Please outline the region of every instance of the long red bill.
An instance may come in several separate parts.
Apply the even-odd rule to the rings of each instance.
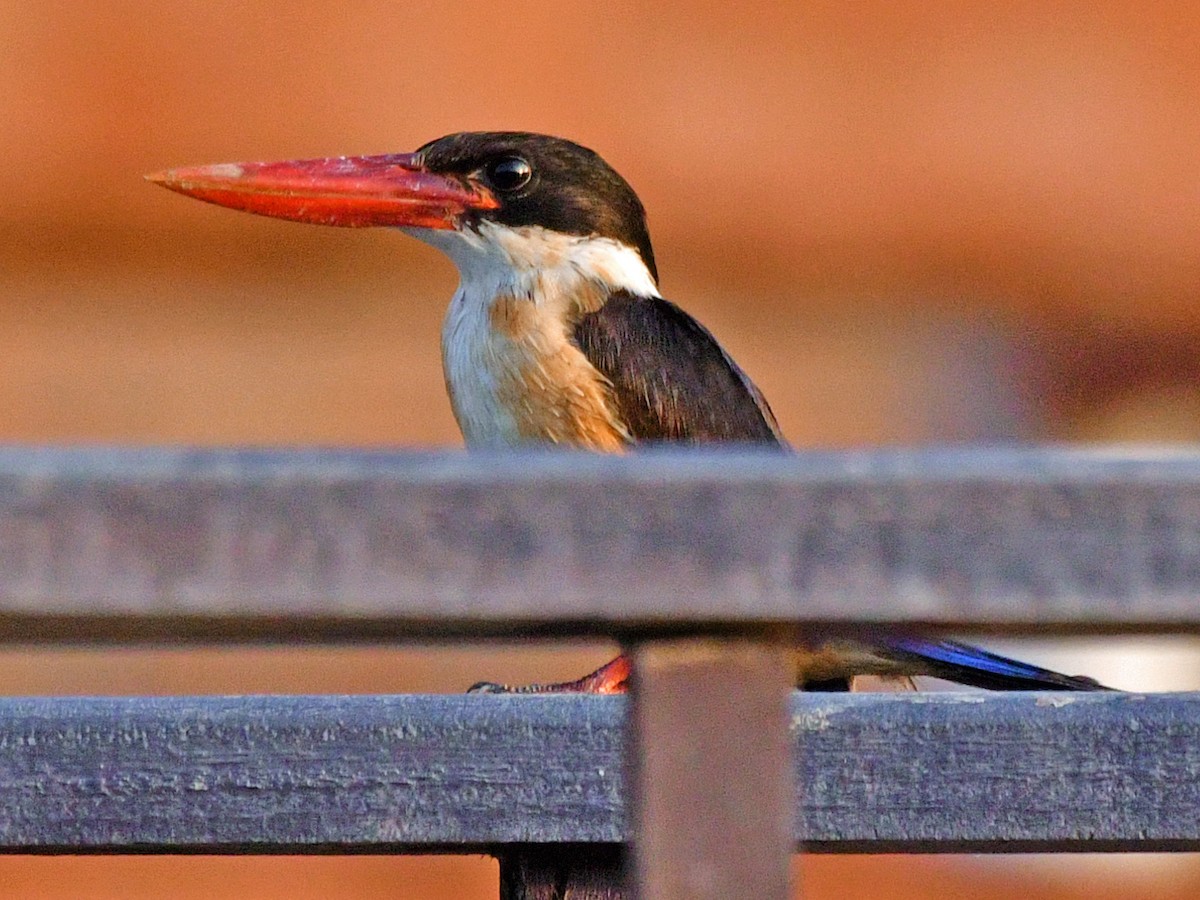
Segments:
[[[309,223],[346,227],[399,226],[452,229],[467,212],[497,208],[497,199],[484,188],[456,178],[426,171],[414,154],[381,155],[272,162],[235,163],[175,169],[148,175],[148,179],[169,189],[210,203],[267,216]]]

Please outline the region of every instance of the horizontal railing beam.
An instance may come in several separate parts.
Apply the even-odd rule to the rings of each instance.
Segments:
[[[626,701],[613,696],[466,696],[4,699],[0,709],[0,852],[170,852],[174,853],[479,852],[525,845],[613,844],[627,841],[621,755]],[[790,720],[797,761],[796,838],[809,849],[833,852],[1008,852],[1020,850],[1200,850],[1200,694],[934,694],[793,695]]]
[[[848,453],[650,452],[620,459],[569,453],[517,454],[60,450],[0,449],[0,638],[43,639],[129,636],[304,638],[651,632],[763,628],[785,623],[810,629],[890,624],[1015,631],[1190,630],[1200,624],[1200,453],[1095,453],[1054,450]]]

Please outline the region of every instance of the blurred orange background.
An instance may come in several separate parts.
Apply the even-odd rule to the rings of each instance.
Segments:
[[[0,440],[14,442],[403,446],[460,444],[442,387],[437,331],[456,276],[435,251],[393,233],[300,227],[203,206],[146,185],[141,173],[181,164],[407,150],[451,130],[517,128],[557,133],[596,148],[633,183],[648,207],[664,291],[711,327],[764,390],[796,445],[830,447],[939,441],[1114,440],[1195,441],[1200,435],[1200,253],[1200,10],[1195,3],[692,3],[210,2],[0,3]],[[602,660],[609,647],[0,650],[0,690],[9,693],[70,693],[456,690],[482,676],[523,681],[568,676]],[[28,898],[496,896],[495,865],[467,859],[39,859],[0,858],[0,894]],[[1200,868],[1192,857],[1036,858],[811,858],[797,863],[810,898],[935,898],[1191,898],[1200,893]],[[1187,641],[1105,641],[1104,645],[1022,647],[1024,654],[1137,689],[1200,687],[1198,655]]]

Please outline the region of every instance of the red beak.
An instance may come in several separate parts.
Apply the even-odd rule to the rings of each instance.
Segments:
[[[389,154],[373,156],[341,157],[268,163],[237,163],[175,169],[146,176],[151,181],[178,192],[211,203],[268,216],[309,223],[348,227],[395,226],[452,229],[467,212],[497,208],[498,200],[486,189],[467,180],[426,171],[415,154]]]

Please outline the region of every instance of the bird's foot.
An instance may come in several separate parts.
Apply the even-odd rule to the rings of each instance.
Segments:
[[[468,693],[542,694],[554,693],[618,694],[627,692],[631,666],[628,657],[622,654],[590,674],[575,681],[512,686],[483,681],[478,683],[468,689]]]

